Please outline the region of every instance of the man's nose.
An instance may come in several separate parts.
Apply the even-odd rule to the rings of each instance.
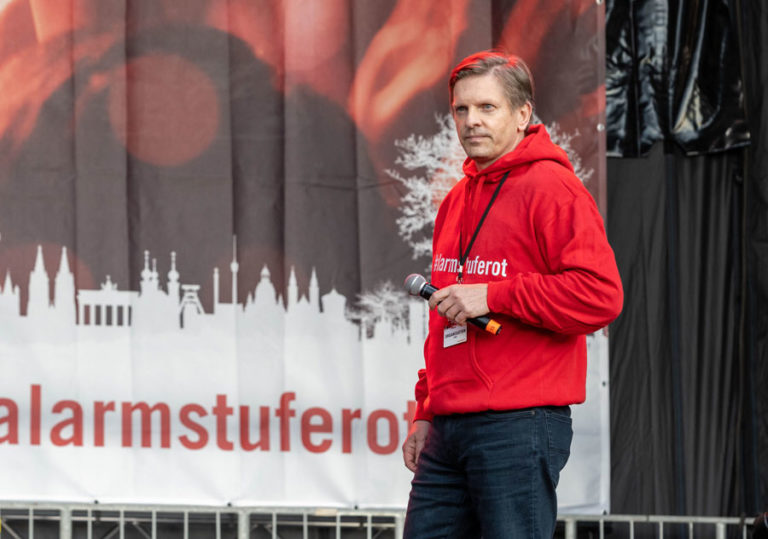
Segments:
[[[480,115],[478,110],[473,107],[470,107],[467,112],[466,121],[468,126],[476,126],[480,124]]]

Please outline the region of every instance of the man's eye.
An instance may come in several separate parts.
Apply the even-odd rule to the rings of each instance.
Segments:
[[[458,107],[456,107],[455,112],[458,113],[462,113],[466,112],[466,107],[462,106]]]
[[[493,105],[489,104],[485,104],[481,106],[483,110],[488,111],[493,110],[495,107]]]

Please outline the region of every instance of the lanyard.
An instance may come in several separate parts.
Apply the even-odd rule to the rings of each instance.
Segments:
[[[463,254],[461,251],[462,237],[463,227],[460,227],[459,247],[460,255],[459,265],[457,277],[457,282],[462,283],[463,279],[464,265],[469,255],[470,251],[481,228],[504,183],[509,175],[509,170],[501,179],[492,196],[485,210],[478,223],[467,247]]]

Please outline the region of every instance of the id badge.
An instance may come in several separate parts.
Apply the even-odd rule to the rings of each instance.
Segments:
[[[467,325],[451,325],[444,328],[444,349],[467,341]]]

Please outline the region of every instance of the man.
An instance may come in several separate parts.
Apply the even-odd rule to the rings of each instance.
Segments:
[[[543,125],[529,125],[533,106],[533,85],[528,67],[518,58],[487,50],[464,59],[452,72],[449,85],[454,120],[461,143],[468,156],[463,166],[465,175],[441,203],[434,230],[432,281],[439,289],[430,299],[429,333],[425,347],[425,367],[416,386],[417,413],[403,448],[405,464],[414,474],[405,527],[405,538],[441,537],[538,539],[553,536],[557,510],[555,491],[560,472],[569,457],[572,432],[569,406],[585,400],[586,360],[585,336],[609,324],[621,310],[623,295],[617,268],[595,202],[575,175],[564,151],[552,143]],[[504,328],[497,336],[466,325],[466,319],[488,314]]]

